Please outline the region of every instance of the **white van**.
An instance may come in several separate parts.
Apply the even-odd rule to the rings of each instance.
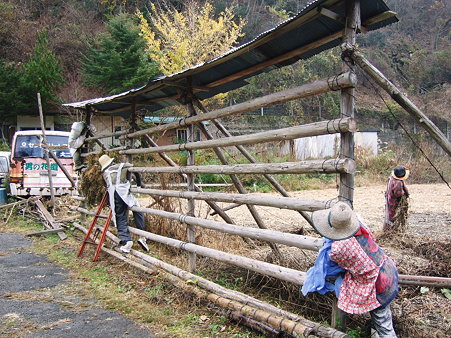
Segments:
[[[6,179],[9,175],[10,165],[11,157],[10,159],[11,152],[1,151],[0,152],[0,187],[4,187]]]

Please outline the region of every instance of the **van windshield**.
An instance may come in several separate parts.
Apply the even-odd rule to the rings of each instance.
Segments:
[[[16,139],[14,154],[14,158],[24,158],[26,157],[43,158],[44,154],[43,150],[40,146],[40,135],[19,135]],[[61,136],[49,135],[47,137],[47,141],[50,146],[67,146],[68,142],[68,136]],[[51,149],[58,158],[70,158],[72,157],[68,149]]]

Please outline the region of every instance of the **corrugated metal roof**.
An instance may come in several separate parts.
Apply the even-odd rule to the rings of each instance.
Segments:
[[[323,51],[335,47],[341,43],[341,34],[344,28],[343,18],[345,13],[345,0],[317,0],[310,3],[295,16],[285,21],[273,28],[261,34],[251,41],[237,47],[211,60],[177,73],[152,79],[147,85],[122,93],[112,96],[65,104],[63,106],[85,109],[88,105],[96,112],[109,115],[120,115],[125,117],[130,115],[133,102],[138,107],[144,107],[150,113],[172,105],[184,103],[186,99],[180,95],[181,89],[186,89],[190,85],[195,96],[202,100],[224,92],[241,87],[247,84],[246,79],[266,71],[291,64],[301,59],[306,59]],[[362,25],[369,31],[374,30],[398,21],[395,14],[391,12],[383,0],[360,0]],[[324,9],[332,11],[332,15],[327,15]],[[333,13],[338,14],[338,19],[332,19]]]

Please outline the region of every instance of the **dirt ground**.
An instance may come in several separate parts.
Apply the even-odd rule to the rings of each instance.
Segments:
[[[444,184],[413,184],[408,186],[410,191],[409,214],[414,217],[409,217],[409,225],[414,226],[428,224],[435,229],[437,225],[449,226],[451,221],[451,190]],[[376,186],[355,187],[354,204],[354,208],[363,218],[373,230],[377,232],[382,229],[384,217],[384,209],[385,201],[384,196],[386,185],[374,185]],[[264,207],[256,207],[260,211],[263,219],[269,228],[282,230],[298,227],[298,224],[308,225],[299,214],[299,213],[287,210]],[[309,190],[290,192],[291,196],[304,199],[327,200],[336,198],[338,194],[337,189],[324,189],[322,190]],[[254,223],[245,206],[243,206],[230,210],[228,213],[238,224],[249,225]],[[438,220],[439,224],[434,224],[437,220],[437,214],[449,216]]]

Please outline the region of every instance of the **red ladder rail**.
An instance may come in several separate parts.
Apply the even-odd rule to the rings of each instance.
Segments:
[[[96,245],[95,240],[97,236],[99,231],[96,227],[96,224],[104,207],[108,197],[108,192],[105,193],[96,212],[81,246],[78,252],[77,257],[79,257],[83,254],[86,244],[91,244]],[[108,217],[103,229],[99,242],[98,241],[93,261],[97,260],[104,242],[111,220],[112,216],[112,211],[110,210]],[[93,232],[96,228],[96,232],[94,234],[94,240],[91,239],[91,235]]]

